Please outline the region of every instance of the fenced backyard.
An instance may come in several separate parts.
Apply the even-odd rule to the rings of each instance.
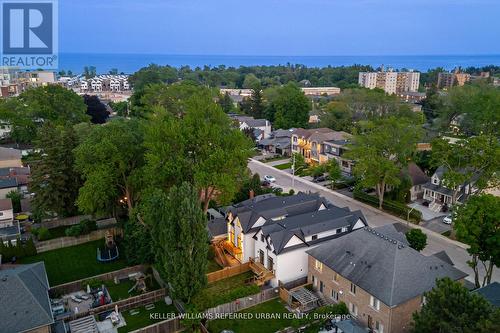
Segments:
[[[207,279],[208,283],[211,283],[225,279],[244,273],[250,271],[250,263],[248,262],[237,266],[229,267],[216,271],[207,274]]]
[[[101,229],[93,231],[88,234],[75,237],[61,237],[45,241],[40,241],[35,244],[38,253],[41,253],[62,248],[79,245],[101,239],[105,237],[107,231],[111,231],[114,236],[123,236],[123,231],[121,228],[113,227],[106,229]]]
[[[254,306],[259,304],[279,297],[279,288],[272,288],[263,290],[259,293],[244,297],[239,298],[235,300],[209,309],[205,311],[205,315],[225,314],[237,312]]]

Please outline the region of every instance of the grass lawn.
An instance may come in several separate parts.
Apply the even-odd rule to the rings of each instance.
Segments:
[[[283,156],[275,156],[277,157],[267,158],[262,160],[263,163],[264,161],[264,163],[276,161],[289,159],[289,157]]]
[[[130,310],[122,312],[126,323],[126,326],[118,328],[118,333],[124,333],[136,330],[168,319],[167,315],[174,313],[178,313],[174,305],[168,305],[163,301],[159,301],[155,303],[154,302],[155,308],[150,310],[146,310],[144,306],[134,309],[139,311],[139,313],[131,316]],[[151,319],[150,316],[151,313],[160,315],[160,318],[165,318],[163,319]]]
[[[276,168],[280,170],[282,170],[291,169],[292,165],[292,163],[290,162],[282,164],[274,165],[274,168]]]
[[[119,283],[120,284],[116,284],[111,280],[109,281],[105,281],[104,283],[113,301],[115,302],[119,300],[123,300],[140,294],[140,292],[134,290],[130,293],[127,292],[135,285],[135,281],[130,280],[126,280]],[[146,279],[146,283],[147,291],[148,292],[159,289],[160,287],[154,278],[150,279]]]
[[[93,276],[121,269],[127,267],[127,265],[121,253],[121,258],[113,262],[107,263],[99,263],[97,260],[97,247],[104,245],[104,240],[98,240],[88,243],[59,249],[41,253],[34,256],[23,258],[19,262],[23,264],[32,263],[40,261],[44,261],[50,285],[55,286],[60,284]]]
[[[260,288],[254,284],[246,285],[244,281],[253,276],[253,272],[247,272],[242,274],[215,282],[210,284],[192,299],[192,303],[196,306],[198,310],[203,310],[214,307],[218,305],[226,303],[242,297],[253,295],[259,292]]]
[[[209,273],[217,271],[222,269],[222,268],[214,259],[210,260],[210,258],[207,263],[207,273]]]
[[[274,299],[241,311],[243,313],[253,313],[253,319],[241,319],[237,320],[225,319],[214,320],[208,322],[208,331],[215,333],[221,332],[224,329],[239,333],[251,333],[255,332],[264,333],[270,333],[275,332],[286,327],[291,326],[293,320],[286,318],[260,319],[256,319],[254,315],[262,313],[279,314],[288,313],[288,310],[284,306],[279,299]]]

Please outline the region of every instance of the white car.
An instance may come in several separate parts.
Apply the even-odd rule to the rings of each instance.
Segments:
[[[443,222],[444,223],[450,225],[452,224],[453,220],[451,215],[448,215],[444,217]]]
[[[265,181],[272,183],[276,181],[275,177],[270,175],[265,175],[264,178]]]

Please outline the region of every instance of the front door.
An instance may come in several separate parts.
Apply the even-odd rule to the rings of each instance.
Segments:
[[[320,292],[323,293],[324,289],[324,285],[322,281],[320,281]]]
[[[368,327],[371,331],[373,328],[373,319],[369,314],[368,316]]]

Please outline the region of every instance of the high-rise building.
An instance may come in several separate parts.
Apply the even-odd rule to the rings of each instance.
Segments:
[[[389,94],[393,94],[407,92],[414,92],[418,91],[419,85],[420,73],[411,71],[407,72],[395,72],[391,70],[385,71],[383,70],[376,72],[360,72],[359,75],[358,84],[363,87],[371,89],[378,88],[382,89]]]
[[[437,85],[439,89],[449,89],[455,85],[459,86],[463,86],[463,85],[471,80],[471,75],[467,73],[461,73],[459,68],[457,68],[452,72],[444,72],[438,73],[438,80]]]

